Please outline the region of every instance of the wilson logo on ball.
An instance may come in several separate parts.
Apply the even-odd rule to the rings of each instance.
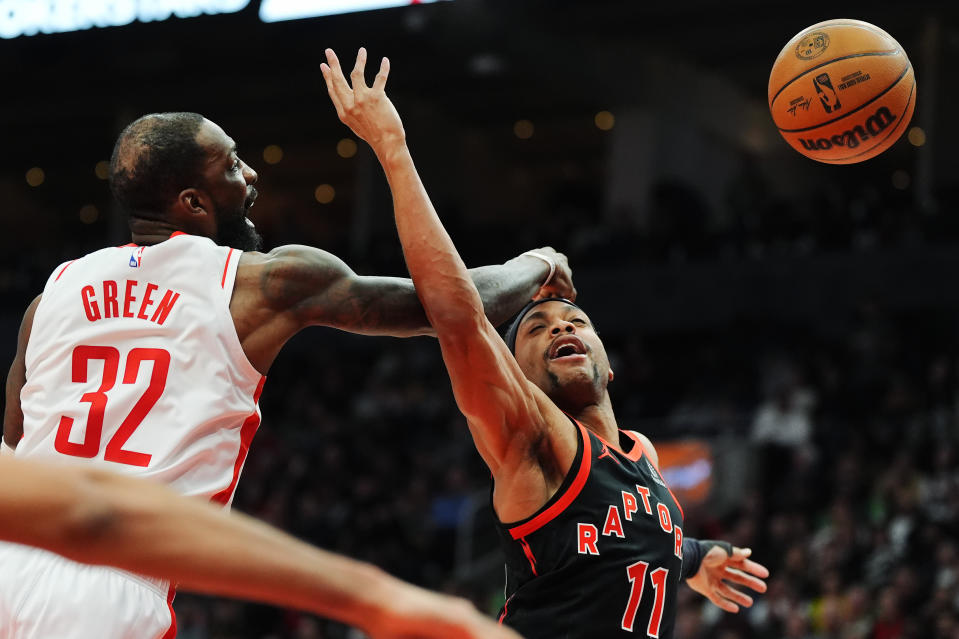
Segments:
[[[806,150],[827,150],[837,146],[849,148],[855,148],[872,137],[876,137],[888,128],[897,118],[884,106],[878,109],[875,113],[867,118],[864,123],[858,124],[841,134],[834,135],[829,138],[800,138],[799,141]]]

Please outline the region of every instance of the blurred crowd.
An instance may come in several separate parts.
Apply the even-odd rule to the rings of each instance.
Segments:
[[[757,461],[755,490],[727,515],[700,520],[699,535],[724,538],[749,547],[772,569],[769,592],[746,614],[736,617],[718,613],[688,594],[680,616],[680,637],[835,639],[959,638],[959,467],[956,456],[959,437],[959,385],[954,316],[935,318],[931,315],[891,317],[874,305],[864,303],[857,324],[842,343],[806,339],[801,351],[779,352],[759,364],[755,401],[748,439]]]
[[[905,172],[906,188],[897,188],[887,175],[854,166],[846,168],[846,181],[819,179],[797,193],[786,193],[763,169],[763,159],[744,153],[729,163],[736,167],[723,187],[710,194],[695,184],[694,178],[660,177],[632,205],[606,210],[602,158],[556,159],[557,165],[538,166],[487,203],[464,202],[462,193],[424,169],[424,175],[444,222],[470,265],[495,262],[537,246],[552,245],[568,254],[576,268],[621,268],[639,264],[758,260],[950,244],[959,241],[959,219],[943,203],[959,199],[955,188],[940,187],[921,200]],[[54,265],[109,242],[127,242],[126,225],[111,208],[108,191],[102,183],[93,198],[100,210],[90,223],[81,222],[76,213],[77,195],[70,189],[52,189],[41,194],[27,190],[18,176],[0,174],[0,195],[18,215],[6,215],[0,245],[0,293],[29,301]],[[287,243],[315,243],[347,260],[360,273],[405,273],[390,211],[392,203],[383,184],[375,181],[368,212],[355,216],[348,198],[323,207],[304,195],[302,187],[264,176],[261,197],[253,216],[269,247]],[[342,184],[337,187],[347,193],[356,185]],[[525,173],[521,167],[513,167],[510,175]],[[475,238],[497,238],[493,243]]]
[[[746,460],[744,491],[687,510],[686,532],[692,536],[725,539],[749,548],[772,572],[769,591],[742,615],[725,615],[683,586],[676,639],[959,639],[959,339],[956,299],[895,310],[880,296],[860,300],[853,314],[807,322],[746,318],[689,331],[602,332],[617,378],[610,390],[621,426],[646,432],[655,442],[694,437],[703,441],[733,441]],[[295,338],[271,370],[262,399],[263,416],[233,506],[322,547],[373,562],[397,576],[428,587],[464,595],[493,615],[502,601],[502,566],[482,563],[482,547],[463,554],[464,536],[491,527],[485,504],[489,478],[455,406],[437,346],[432,340],[357,337],[317,329]],[[957,244],[959,227],[951,210],[915,207],[909,192],[867,182],[816,189],[799,201],[780,198],[748,160],[716,210],[690,184],[667,180],[652,186],[644,212],[624,211],[612,222],[596,212],[602,197],[593,180],[568,177],[554,184],[540,220],[533,211],[524,222],[461,220],[455,207],[438,204],[470,264],[492,262],[549,243],[569,253],[574,268],[588,267],[613,279],[621,267],[682,261],[719,262],[794,256]],[[360,639],[360,632],[294,611],[180,594],[175,602],[181,639]],[[0,288],[12,309],[3,318],[11,348],[20,312],[57,263],[102,245],[106,232],[101,222],[74,236],[51,215],[38,217],[49,231],[40,249],[8,251],[0,262]],[[262,225],[269,246],[320,236],[324,247],[345,257],[360,273],[403,273],[402,259],[391,223],[375,225],[363,255],[354,254],[349,228],[333,215],[281,215]],[[612,313],[642,313],[644,300],[625,298],[587,309],[600,328]],[[24,237],[14,229],[6,236],[12,244]]]
[[[618,378],[610,388],[621,425],[647,431],[657,442],[689,436],[735,438],[752,461],[747,489],[722,513],[706,505],[687,511],[686,532],[703,538],[723,538],[754,549],[754,556],[772,570],[769,590],[750,610],[735,616],[722,613],[683,586],[677,638],[762,639],[955,639],[959,638],[959,480],[959,355],[954,316],[925,313],[891,315],[875,303],[863,303],[849,330],[838,336],[784,326],[736,326],[706,334],[647,337],[603,334]],[[264,418],[238,490],[235,506],[321,546],[368,560],[417,583],[467,596],[492,615],[501,603],[501,571],[469,576],[457,564],[457,537],[476,500],[485,501],[489,475],[471,446],[463,419],[455,408],[436,345],[427,339],[391,340],[324,334],[296,343],[268,381],[263,401]],[[176,602],[183,639],[360,637],[360,633],[298,613],[180,595]]]

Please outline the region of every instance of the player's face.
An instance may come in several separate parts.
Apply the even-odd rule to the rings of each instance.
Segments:
[[[196,140],[207,152],[207,161],[202,174],[202,188],[208,195],[212,204],[215,227],[212,237],[217,243],[243,250],[259,250],[263,242],[247,215],[257,196],[257,191],[253,185],[257,179],[257,173],[238,157],[234,141],[215,123],[205,119]]]
[[[599,400],[612,377],[608,360],[603,344],[586,314],[580,309],[560,301],[538,304],[522,320],[517,331],[515,357],[526,377],[538,386],[562,408],[573,410]]]

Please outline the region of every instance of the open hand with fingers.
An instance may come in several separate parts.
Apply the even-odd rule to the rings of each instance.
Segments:
[[[339,118],[359,137],[364,140],[378,153],[389,143],[405,143],[405,134],[401,120],[395,108],[384,92],[390,67],[387,57],[382,58],[380,68],[374,79],[372,86],[367,86],[365,76],[367,53],[365,48],[360,48],[348,83],[335,53],[331,48],[325,51],[327,63],[321,64],[321,70],[330,96]]]
[[[739,611],[740,606],[749,607],[753,604],[753,598],[736,588],[732,587],[729,583],[735,583],[761,593],[766,592],[765,578],[769,577],[769,571],[765,566],[749,559],[752,550],[734,547],[730,556],[721,545],[716,545],[704,556],[698,572],[685,581],[689,586],[707,598],[718,607],[728,612],[735,613]]]

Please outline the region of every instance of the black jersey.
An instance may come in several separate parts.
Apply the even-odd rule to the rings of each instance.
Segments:
[[[580,436],[575,459],[560,489],[536,514],[520,522],[497,525],[507,560],[506,601],[499,620],[530,639],[600,639],[626,637],[672,638],[676,611],[676,602],[682,562],[682,510],[635,433],[620,430],[620,444],[627,454],[622,454],[580,424],[575,424]]]

